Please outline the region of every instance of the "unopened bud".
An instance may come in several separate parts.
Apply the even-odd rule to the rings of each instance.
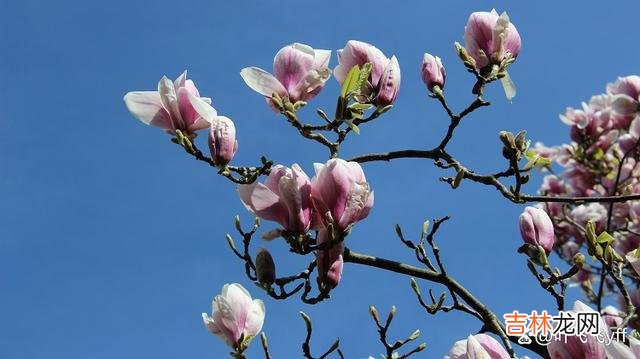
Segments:
[[[369,307],[369,310],[370,314],[376,322],[379,322],[379,316],[376,308],[373,305]]]
[[[276,277],[276,273],[275,264],[273,259],[270,253],[265,248],[261,248],[258,252],[256,258],[256,273],[259,283],[267,287],[272,285],[275,281]]]

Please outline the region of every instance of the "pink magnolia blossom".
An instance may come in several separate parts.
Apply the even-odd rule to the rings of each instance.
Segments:
[[[607,358],[605,345],[600,342],[597,336],[586,334],[580,336],[568,335],[556,341],[551,341],[547,348],[551,359],[573,359],[577,358],[590,359],[603,359]],[[595,312],[594,310],[580,301],[576,301],[573,308],[573,312]],[[598,324],[602,335],[607,335],[608,328],[601,318]]]
[[[615,83],[608,84],[607,91],[612,97],[612,102],[611,104],[614,112],[619,115],[633,119],[640,108],[640,76],[632,75],[634,76],[619,77]]]
[[[217,166],[223,166],[229,163],[237,151],[238,145],[236,138],[236,131],[235,126],[232,120],[224,116],[218,116],[212,120],[209,133],[208,142],[212,159]]]
[[[213,312],[211,316],[206,313],[201,314],[205,325],[210,332],[224,340],[226,344],[235,349],[244,350],[254,336],[255,337],[261,330],[263,325],[265,314],[265,309],[263,301],[258,299],[253,299],[248,291],[241,285],[237,283],[223,285],[221,294],[215,297],[212,304]]]
[[[343,261],[344,241],[340,241],[327,249],[321,249],[316,251],[316,257],[317,261],[319,282],[323,285],[329,288],[335,288],[338,284],[341,278],[344,260]],[[318,245],[324,244],[330,240],[329,234],[327,230],[323,228],[318,231],[317,240]]]
[[[521,48],[521,40],[516,28],[510,21],[508,16],[505,11],[499,16],[495,9],[490,12],[475,12],[471,14],[465,27],[464,37],[466,49],[468,53],[475,61],[476,68],[481,69],[489,65],[495,64],[499,64],[508,56],[516,58]]]
[[[423,60],[421,68],[421,76],[423,81],[429,90],[429,91],[433,92],[436,85],[442,90],[444,87],[446,77],[446,73],[440,58],[427,53],[424,53]]]
[[[377,96],[375,102],[378,106],[385,106],[394,102],[398,94],[401,81],[401,75],[398,61],[396,57],[387,58],[379,49],[372,45],[364,42],[353,40],[349,40],[344,48],[338,51],[338,57],[339,65],[334,68],[334,75],[337,81],[342,84],[350,70],[355,66],[361,66],[367,63],[371,63],[372,69],[369,79],[369,91]]]
[[[483,334],[479,334],[475,335],[471,335],[466,339],[456,342],[450,351],[448,355],[443,358],[447,359],[506,359],[510,358],[509,354],[499,342],[489,335]]]
[[[525,243],[542,246],[548,255],[552,251],[555,241],[555,237],[553,223],[545,211],[539,208],[528,206],[519,217],[520,229],[522,237]]]
[[[282,97],[288,97],[292,103],[309,100],[318,94],[332,73],[328,66],[332,51],[326,50],[314,49],[307,45],[299,43],[295,43],[284,47],[275,55],[273,67],[274,75],[262,69],[255,67],[248,67],[241,70],[240,74],[245,82],[250,88],[266,97],[267,102],[276,110],[271,100],[272,94],[277,94]]]
[[[192,134],[199,130],[208,128],[210,124],[207,118],[202,117],[196,110],[194,103],[203,103],[211,108],[215,117],[215,110],[209,106],[211,102],[210,98],[201,97],[192,80],[188,80],[186,70],[174,82],[164,76],[160,79],[157,91],[146,91],[128,92],[124,97],[125,104],[132,115],[145,124],[159,127],[173,134],[177,130]]]
[[[287,231],[299,234],[303,234],[310,230],[312,214],[311,189],[310,179],[298,165],[294,164],[291,168],[280,165],[274,166],[264,184],[255,182],[251,184],[238,186],[240,197],[246,208],[257,216],[263,219],[277,222]]]
[[[374,197],[360,164],[356,162],[348,162],[342,159],[337,158],[328,160],[325,164],[314,163],[316,175],[311,182],[311,193],[313,204],[320,222],[326,225],[330,222],[336,225],[338,229],[345,231],[358,221],[367,217],[374,203]]]

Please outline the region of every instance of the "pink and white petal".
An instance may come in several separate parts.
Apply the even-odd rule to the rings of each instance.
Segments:
[[[169,114],[163,106],[157,91],[141,91],[139,92],[129,92],[124,97],[125,104],[127,108],[133,116],[145,124],[152,125],[168,130],[174,130],[173,125]]]
[[[250,336],[255,337],[261,330],[264,322],[265,314],[265,306],[263,301],[259,299],[255,299],[252,303],[250,309],[248,313],[247,318],[245,325],[245,331],[244,329],[245,336]]]
[[[287,216],[287,210],[284,205],[280,202],[280,198],[262,183],[255,183],[250,185],[239,185],[238,190],[242,201],[245,205],[246,208],[262,219],[274,221],[284,226],[288,225]]]
[[[323,68],[328,67],[330,61],[331,55],[331,50],[318,49],[314,49],[314,54],[315,54],[312,68],[316,69],[319,68]]]
[[[338,224],[341,229],[345,229],[350,225],[361,219],[361,215],[367,203],[370,192],[369,185],[365,182],[358,183],[354,183],[347,199],[344,210]]]
[[[190,92],[192,94],[197,97],[200,97],[200,94],[193,81],[189,79],[185,81],[184,88]]]
[[[179,111],[177,94],[175,90],[174,83],[164,75],[158,83],[158,92],[160,96],[160,100],[171,116],[171,118],[175,128],[182,130],[186,128]]]
[[[174,88],[177,89],[184,87],[187,80],[187,70],[185,70],[174,82]]]
[[[492,337],[486,334],[481,333],[474,336],[477,341],[482,345],[485,350],[489,355],[491,359],[509,359],[510,357],[508,353],[501,343]]]
[[[624,359],[637,359],[632,349],[620,342],[616,340],[612,340],[610,344],[606,345],[605,347],[607,358]]]
[[[471,334],[467,339],[467,353],[468,359],[492,359],[487,352],[476,338]]]
[[[192,107],[191,108],[198,116],[195,120],[189,124],[188,129],[191,131],[195,131],[208,128],[213,122],[217,116],[217,111],[209,104],[199,97],[197,97],[190,93],[186,91],[182,91],[183,94],[186,94],[188,104]],[[187,108],[186,104],[184,107]]]
[[[240,75],[248,86],[255,91],[266,97],[271,97],[275,93],[281,96],[286,96],[287,91],[283,85],[271,74],[257,67],[248,67],[241,70]]]
[[[227,327],[237,327],[241,334],[244,330],[248,314],[253,302],[251,297],[247,290],[241,285],[237,283],[223,286],[222,295],[225,299],[231,314],[230,316],[226,316],[224,311],[222,319]]]
[[[274,59],[274,75],[287,90],[289,93],[293,90],[297,84],[313,66],[315,54],[313,49],[307,45],[299,43],[295,43],[281,49],[276,55]]]
[[[193,105],[191,103],[190,97],[195,97],[193,98],[199,99],[199,97],[196,97],[192,94],[184,87],[177,88],[178,106],[181,116],[184,120],[185,126],[188,129],[201,117],[199,113],[195,110]]]
[[[639,105],[638,101],[631,97],[627,95],[623,94],[613,96],[612,107],[614,112],[621,115],[628,116],[632,116],[638,112]]]
[[[331,70],[327,68],[321,68],[319,69],[313,69],[307,72],[303,78],[297,83],[293,89],[289,91],[291,100],[294,101],[301,100],[306,101],[316,96],[319,89],[323,87],[325,83],[329,78],[331,74]]]

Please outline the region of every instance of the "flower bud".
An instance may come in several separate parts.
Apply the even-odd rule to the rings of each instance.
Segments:
[[[208,142],[213,162],[219,167],[224,166],[230,162],[237,150],[238,144],[236,138],[236,133],[235,126],[231,119],[224,116],[217,116],[212,121],[209,133]]]
[[[533,245],[538,245],[545,249],[546,254],[549,254],[553,248],[555,240],[554,228],[551,220],[545,211],[539,208],[529,206],[525,208],[524,212],[520,216],[520,229],[522,237],[525,243]]]
[[[335,243],[331,248],[316,250],[316,257],[318,268],[318,281],[321,289],[326,290],[335,288],[341,279],[344,261],[343,260],[344,244],[341,240],[339,243]],[[329,233],[325,228],[318,231],[316,242],[320,245],[332,240]]]
[[[438,86],[441,91],[444,87],[446,75],[445,70],[439,57],[435,57],[431,54],[425,53],[423,59],[421,70],[421,75],[423,81],[427,87],[431,92],[436,92],[433,87]]]
[[[255,262],[256,268],[256,273],[258,281],[261,284],[268,287],[272,285],[275,281],[276,277],[276,273],[275,264],[273,258],[267,249],[261,248],[257,253]]]

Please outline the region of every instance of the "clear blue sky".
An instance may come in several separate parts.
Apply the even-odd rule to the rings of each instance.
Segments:
[[[445,92],[457,110],[469,102],[472,80],[453,53],[453,41],[460,41],[468,15],[476,10],[507,10],[523,38],[523,50],[510,72],[519,89],[512,104],[507,103],[499,86],[492,86],[486,97],[495,104],[466,119],[451,144],[451,151],[472,168],[485,172],[503,168],[497,131],[527,129],[532,138],[553,145],[567,140],[567,129],[557,118],[566,106],[577,106],[619,75],[639,74],[640,50],[637,46],[638,2],[533,1],[350,2],[254,1],[19,1],[4,1],[0,7],[0,75],[4,83],[0,95],[0,359],[52,358],[223,358],[229,350],[205,330],[200,317],[225,282],[239,282],[267,303],[266,326],[274,358],[298,358],[305,329],[297,311],[309,312],[316,327],[312,345],[317,354],[340,336],[347,358],[362,358],[382,352],[367,310],[372,303],[383,313],[394,303],[399,311],[391,334],[403,337],[419,327],[429,348],[423,357],[442,357],[454,342],[480,329],[479,323],[463,314],[428,315],[418,308],[407,277],[346,264],[342,281],[330,301],[311,307],[293,299],[281,303],[266,297],[244,275],[241,264],[230,254],[223,236],[232,230],[235,213],[250,221],[232,185],[209,168],[189,158],[159,130],[142,125],[128,113],[121,98],[129,90],[152,90],[163,74],[174,78],[187,68],[203,95],[212,97],[218,112],[235,119],[240,145],[235,164],[255,164],[261,154],[283,164],[299,163],[311,175],[313,162],[325,160],[323,149],[298,137],[292,128],[268,109],[262,98],[243,84],[238,70],[254,64],[269,70],[276,50],[297,40],[318,48],[339,49],[351,38],[371,42],[400,61],[403,78],[396,109],[362,129],[362,136],[350,138],[344,146],[344,157],[369,152],[408,148],[431,148],[443,135],[448,120],[435,102],[429,99],[417,72],[424,51],[441,56],[449,73]],[[376,204],[368,219],[357,225],[347,244],[357,251],[409,261],[413,258],[394,237],[394,223],[400,223],[408,234],[418,234],[423,219],[452,215],[438,237],[450,272],[499,314],[512,310],[553,309],[553,303],[526,270],[524,258],[514,253],[520,242],[516,219],[523,208],[506,202],[494,190],[469,182],[454,192],[436,179],[443,173],[426,160],[402,160],[388,164],[367,164],[364,170],[376,194]],[[302,114],[312,121],[317,106],[332,111],[338,87],[334,79]],[[268,243],[283,273],[305,263],[286,254],[283,243]],[[262,358],[257,341],[249,351],[251,358]],[[537,176],[525,190],[534,193],[541,179]]]

